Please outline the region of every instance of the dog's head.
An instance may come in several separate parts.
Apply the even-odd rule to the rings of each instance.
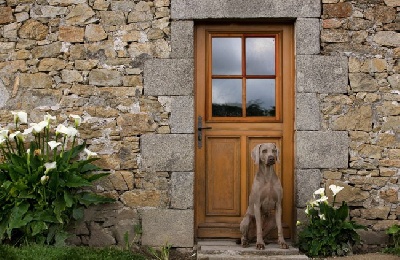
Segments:
[[[279,152],[275,144],[276,143],[263,143],[255,146],[252,151],[251,156],[255,163],[256,164],[262,163],[268,166],[275,164],[275,162],[279,160]]]

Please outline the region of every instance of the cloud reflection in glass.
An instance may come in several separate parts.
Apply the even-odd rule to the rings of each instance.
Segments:
[[[249,37],[245,38],[246,47],[242,48],[242,38],[236,37],[213,37],[212,42],[212,115],[216,117],[242,117],[244,108],[242,100],[242,93],[246,96],[246,116],[275,116],[275,49],[275,38],[267,37]],[[244,71],[242,69],[242,57],[246,59]],[[243,48],[247,52],[242,55]],[[245,93],[241,90],[244,86]],[[245,75],[242,74],[245,70]]]

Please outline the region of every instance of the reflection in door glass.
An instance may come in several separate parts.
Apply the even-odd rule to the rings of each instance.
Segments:
[[[246,96],[247,100],[246,101],[246,116],[275,116],[276,112],[275,99],[275,79],[248,79],[247,81]]]
[[[212,116],[221,117],[238,117],[242,116],[242,83],[241,79],[212,79]]]
[[[242,53],[241,48],[241,38],[212,38],[212,75],[242,75],[241,61],[241,57]]]
[[[263,38],[259,37],[257,38],[246,38],[246,75],[275,75],[275,38]]]

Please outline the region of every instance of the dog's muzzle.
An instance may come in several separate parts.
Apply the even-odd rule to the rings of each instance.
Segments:
[[[268,156],[267,162],[267,166],[269,166],[275,164],[275,157],[273,156]]]

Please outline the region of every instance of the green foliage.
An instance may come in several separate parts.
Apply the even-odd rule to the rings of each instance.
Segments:
[[[132,242],[130,242],[129,233],[128,231],[125,232],[123,237],[125,246],[124,245],[125,250],[126,250],[130,251],[132,248],[132,244],[134,244],[136,240],[142,233],[142,228],[140,224],[140,223],[134,225],[134,237]]]
[[[91,158],[96,155],[85,148],[85,143],[76,145],[77,128],[79,124],[75,121],[75,127],[66,127],[58,124],[56,131],[52,131],[50,121],[56,117],[46,115],[45,120],[22,131],[18,118],[15,120],[16,128],[10,135],[10,130],[4,129],[0,131],[0,146],[2,158],[0,162],[0,243],[7,243],[18,244],[31,242],[62,245],[67,237],[65,229],[72,219],[77,220],[82,218],[84,208],[93,204],[106,203],[114,200],[92,193],[84,188],[91,186],[92,182],[108,174],[98,173],[101,169],[91,163],[99,158]],[[78,160],[78,156],[84,151],[88,154],[86,159]],[[48,141],[53,137],[56,141]]]
[[[400,225],[396,224],[393,224],[387,231],[386,229],[386,234],[388,234],[392,237],[393,241],[393,244],[389,247],[388,247],[383,251],[386,253],[394,254],[400,256]]]
[[[171,250],[172,245],[171,245],[166,242],[165,245],[160,248],[160,250],[156,250],[156,249],[152,247],[148,247],[148,250],[150,254],[158,260],[169,260],[170,248]]]
[[[348,220],[349,209],[345,201],[338,207],[334,207],[336,196],[338,191],[334,192],[334,197],[332,205],[328,205],[327,198],[321,190],[319,190],[313,194],[319,194],[321,198],[308,203],[306,213],[308,218],[308,222],[300,231],[298,237],[299,245],[299,249],[311,257],[322,256],[342,256],[350,254],[352,251],[352,246],[360,241],[360,238],[355,229],[364,229],[365,227],[357,224],[353,221]],[[338,186],[333,187],[337,188]]]
[[[71,260],[69,259],[81,260],[146,260],[144,256],[130,252],[131,251],[122,250],[115,248],[100,248],[78,247],[62,247],[46,246],[34,245],[18,247],[14,247],[6,245],[0,245],[0,253],[1,259],[14,260]]]

